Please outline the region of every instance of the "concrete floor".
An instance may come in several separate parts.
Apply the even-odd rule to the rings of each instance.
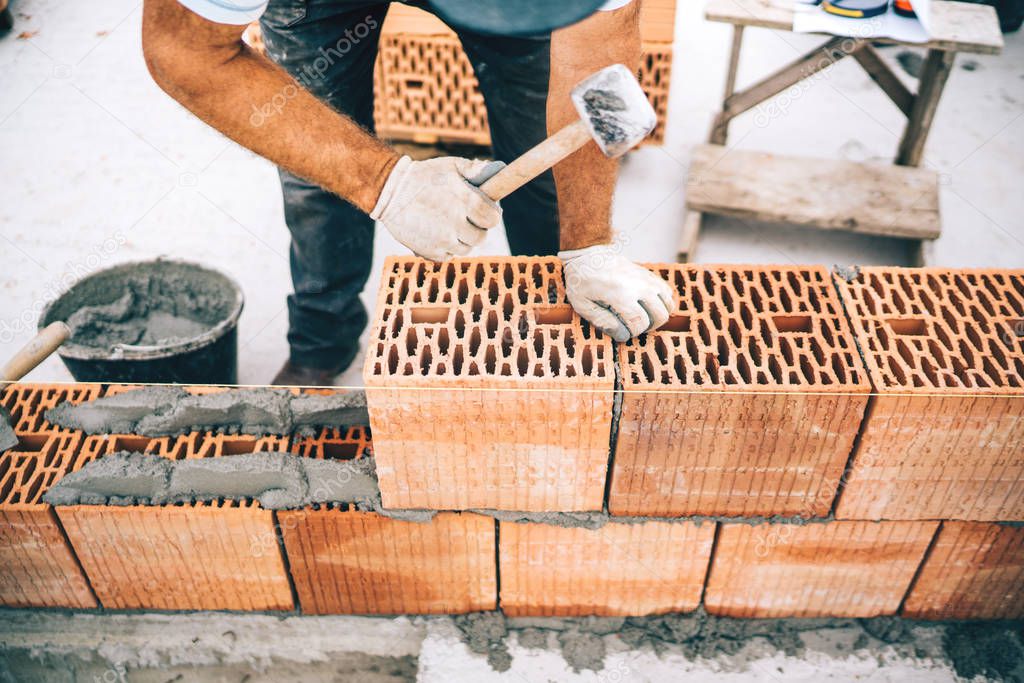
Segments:
[[[110,264],[164,255],[198,260],[224,269],[241,281],[248,302],[240,324],[240,382],[266,383],[287,354],[288,242],[274,167],[201,124],[156,88],[147,75],[139,49],[140,2],[133,0],[82,3],[57,0],[12,0],[18,27],[0,43],[0,154],[5,172],[0,188],[0,242],[6,259],[0,277],[0,359],[31,338],[41,306],[80,277]],[[1010,35],[1002,57],[959,56],[926,151],[926,164],[941,173],[944,234],[930,252],[933,264],[1008,267],[1024,266],[1024,192],[1024,35]],[[673,261],[681,225],[689,149],[703,139],[720,96],[729,40],[728,27],[702,21],[700,1],[680,1],[667,145],[634,152],[626,158],[616,198],[615,223],[630,256],[643,261]],[[834,66],[812,89],[793,92],[766,125],[749,115],[734,123],[731,140],[739,148],[867,160],[888,160],[897,146],[902,117],[852,61]],[[889,652],[885,646],[837,655],[835,647],[847,634],[813,633],[830,653],[797,658],[757,649],[744,667],[734,672],[720,662],[688,662],[676,655],[615,651],[605,671],[578,680],[663,680],[684,671],[698,681],[726,674],[729,680],[954,680],[952,669],[929,654],[928,636],[922,639],[923,657]],[[905,242],[711,218],[695,257],[702,262],[903,264],[908,257]],[[417,674],[421,681],[491,680],[494,674],[453,637],[450,621],[432,620],[422,627]],[[747,83],[820,42],[820,38],[753,29],[749,32],[739,80]],[[501,680],[570,679],[558,653],[526,651],[513,644],[514,666]],[[116,656],[79,670],[79,680],[117,680]],[[248,664],[229,663],[205,680],[257,680]],[[29,376],[34,381],[61,381],[71,377],[55,357]],[[402,250],[385,231],[378,231],[376,261]],[[496,231],[479,253],[508,253],[503,235]],[[315,680],[347,680],[341,669],[326,667]],[[359,361],[338,382],[362,385]],[[88,652],[100,646],[82,635],[75,646]],[[315,679],[306,662],[289,677]],[[369,304],[378,284],[374,278],[363,295]],[[403,663],[395,671],[399,680],[412,675]],[[193,680],[182,671],[158,679]],[[893,63],[899,48],[885,48],[882,54]],[[279,629],[260,637],[276,643]],[[164,628],[153,642],[177,630]],[[371,628],[357,619],[349,628]]]
[[[5,357],[30,338],[41,306],[82,275],[117,262],[165,255],[194,259],[221,267],[241,281],[248,302],[240,324],[240,382],[266,383],[287,354],[288,239],[274,167],[202,124],[156,88],[146,72],[139,48],[140,2],[132,0],[82,4],[48,0],[12,0],[18,27],[0,43],[0,153],[5,173],[0,188],[0,237],[7,264],[0,274],[0,356]],[[1024,162],[1024,35],[1014,34],[1001,57],[959,56],[926,151],[926,164],[943,174],[944,234],[931,251],[934,264],[1006,267],[1024,265],[1024,194],[1019,191]],[[703,21],[700,1],[680,2],[667,145],[634,152],[625,160],[613,219],[631,257],[646,261],[673,261],[682,220],[689,149],[704,138],[721,92],[730,33],[726,26]],[[775,116],[746,115],[733,125],[731,143],[740,148],[879,161],[892,158],[902,125],[901,115],[850,59],[832,68],[812,87],[785,94]],[[905,242],[712,218],[695,257],[701,262],[902,264],[908,259]],[[740,84],[751,81],[821,41],[811,36],[752,29],[748,36],[740,72]],[[38,381],[70,379],[55,357],[30,376]],[[376,260],[405,251],[382,229],[377,237]],[[496,231],[479,253],[508,253],[503,235]],[[361,385],[360,361],[338,382]],[[363,295],[369,303],[378,284],[374,278]],[[891,62],[899,47],[882,50]]]

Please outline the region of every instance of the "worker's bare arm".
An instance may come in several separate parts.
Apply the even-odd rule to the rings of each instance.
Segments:
[[[374,208],[383,185],[400,156],[348,118],[332,109],[304,90],[283,70],[250,50],[241,40],[244,27],[213,23],[193,13],[175,0],[144,0],[143,47],[147,66],[158,85],[201,119],[230,138],[292,172],[342,196],[367,213]],[[253,115],[267,110],[267,104],[285,99],[287,103],[269,115]]]
[[[570,91],[579,81],[606,66],[620,62],[635,72],[639,68],[640,52],[639,11],[640,0],[614,11],[598,12],[581,22],[554,32],[551,41],[550,75],[547,118],[549,132],[553,133],[579,117],[570,99]],[[588,144],[553,168],[557,187],[562,249],[576,249],[611,242],[611,203],[619,162],[606,157],[593,142]]]

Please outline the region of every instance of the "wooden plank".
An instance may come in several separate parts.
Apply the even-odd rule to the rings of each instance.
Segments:
[[[933,50],[929,50],[920,77],[919,95],[915,98],[913,109],[910,114],[907,126],[904,132],[896,159],[897,164],[903,166],[919,166],[923,155],[924,148],[945,84],[952,69],[956,53]]]
[[[877,51],[870,45],[865,45],[852,55],[875,82],[889,97],[893,102],[907,117],[911,116],[914,104],[915,96],[881,58]]]
[[[702,145],[695,148],[691,163],[687,191],[687,209],[768,222],[782,222],[817,228],[920,239],[935,239],[940,233],[938,175],[930,170],[790,156],[728,149],[718,145]]]
[[[998,54],[1003,49],[1003,40],[995,10],[991,6],[944,0],[933,0],[932,5],[932,38],[928,43],[919,46],[935,49],[970,52],[984,54]],[[709,20],[788,31],[792,30],[794,13],[793,9],[772,4],[778,0],[708,0],[704,16]],[[874,42],[899,43],[888,39],[879,38]]]

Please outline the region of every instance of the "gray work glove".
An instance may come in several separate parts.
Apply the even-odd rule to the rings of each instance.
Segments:
[[[569,302],[578,314],[618,342],[624,342],[633,337],[661,326],[667,321],[674,306],[673,291],[663,279],[619,254],[611,245],[596,245],[582,249],[561,251],[557,254],[563,262],[567,296]]]
[[[465,256],[485,238],[487,230],[501,223],[501,208],[466,179],[473,178],[475,182],[495,168],[493,162],[452,157],[415,161],[404,155],[396,164],[386,182],[370,216],[384,225],[398,241],[418,255],[434,261],[443,261],[455,256]]]

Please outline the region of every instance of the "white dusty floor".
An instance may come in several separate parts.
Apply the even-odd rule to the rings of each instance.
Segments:
[[[275,171],[269,163],[225,140],[160,92],[148,77],[139,51],[140,3],[136,0],[82,3],[53,0],[12,0],[18,23],[14,32],[0,42],[0,240],[5,266],[0,271],[0,358],[9,355],[30,337],[42,304],[87,272],[118,262],[166,255],[194,259],[224,268],[241,282],[248,302],[240,326],[240,382],[266,383],[287,354],[285,296],[289,290],[288,243]],[[1024,35],[1010,35],[1001,57],[959,56],[927,149],[927,164],[943,173],[944,234],[932,250],[935,264],[1008,267],[1024,265],[1024,194],[1019,191],[1024,163]],[[682,218],[689,148],[704,138],[722,88],[729,37],[728,27],[703,21],[699,0],[680,1],[667,146],[636,151],[626,159],[616,199],[615,222],[633,258],[648,261],[673,261]],[[751,113],[734,124],[730,143],[742,148],[866,160],[886,160],[895,152],[902,116],[850,59],[832,68],[810,89],[796,88],[783,95],[768,117]],[[695,256],[702,262],[901,264],[907,260],[906,244],[899,241],[712,219]],[[819,42],[820,38],[761,30],[749,31],[740,76],[741,84],[753,80]],[[37,381],[69,379],[69,374],[55,357],[30,376]],[[381,229],[377,242],[376,259],[403,250]],[[503,235],[495,234],[480,253],[508,253]],[[361,385],[359,361],[339,382]],[[883,50],[891,61],[898,48]],[[375,279],[364,295],[370,302]]]

